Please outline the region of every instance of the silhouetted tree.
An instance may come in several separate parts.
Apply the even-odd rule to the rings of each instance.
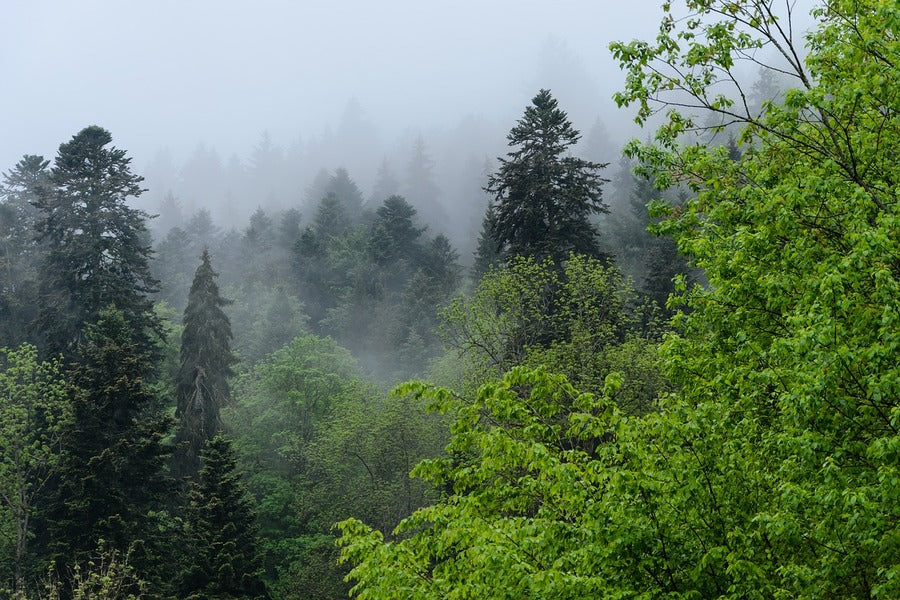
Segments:
[[[355,221],[359,219],[364,201],[363,196],[357,185],[350,176],[347,170],[342,167],[335,170],[334,174],[330,178],[326,190],[326,194],[334,194],[338,199],[351,219]]]
[[[36,319],[39,307],[36,271],[42,255],[42,245],[35,240],[35,230],[37,211],[32,204],[36,201],[41,190],[47,183],[49,162],[41,156],[25,155],[10,172],[4,174],[0,190],[0,345],[11,347],[27,341],[34,341],[27,330],[30,323]]]
[[[378,170],[376,177],[376,181],[371,198],[372,204],[377,205],[392,196],[400,194],[400,184],[390,167],[388,160],[384,158]]]
[[[476,249],[474,255],[474,260],[471,271],[473,279],[478,280],[493,267],[503,264],[503,255],[498,248],[498,242],[493,238],[494,223],[496,220],[496,212],[493,206],[489,205],[485,211],[482,223],[482,227],[478,237]]]
[[[408,164],[406,183],[406,199],[418,212],[422,221],[433,226],[442,225],[448,222],[448,215],[439,200],[440,191],[434,181],[434,161],[427,152],[424,139],[419,135],[414,143],[412,156]]]
[[[499,249],[508,256],[525,256],[540,259],[549,258],[559,265],[571,252],[596,257],[603,256],[598,247],[598,234],[590,219],[593,214],[608,211],[602,197],[601,185],[606,181],[597,173],[604,165],[568,155],[569,150],[581,138],[548,90],[541,90],[508,136],[509,145],[515,149],[499,160],[501,164],[497,172],[491,176],[485,190],[494,195],[495,218],[491,233]]]

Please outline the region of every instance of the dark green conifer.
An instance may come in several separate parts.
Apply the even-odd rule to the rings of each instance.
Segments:
[[[109,547],[123,552],[131,550],[132,562],[143,577],[154,578],[161,563],[159,532],[149,515],[162,507],[170,486],[162,473],[167,453],[161,441],[170,426],[147,384],[153,363],[138,343],[123,313],[116,308],[108,307],[99,313],[98,321],[88,326],[71,381],[73,420],[64,437],[64,448],[57,474],[58,484],[49,514],[50,549],[60,571],[86,562],[102,540]]]
[[[548,90],[541,90],[507,137],[512,150],[505,159],[499,158],[500,166],[497,172],[490,176],[485,190],[493,195],[493,204],[496,215],[491,232],[499,250],[508,257],[519,256],[553,260],[558,265],[572,253],[603,257],[598,245],[598,234],[590,219],[592,215],[608,211],[602,197],[601,185],[606,181],[597,172],[606,165],[583,160],[567,153],[581,138]]]
[[[205,443],[218,433],[220,425],[220,409],[230,398],[229,378],[233,375],[232,367],[237,361],[230,348],[232,337],[230,321],[222,309],[231,302],[222,298],[215,280],[218,274],[212,268],[208,251],[204,250],[191,287],[183,319],[184,329],[182,335],[179,370],[177,375],[176,386],[178,428],[176,438],[178,445],[175,464],[176,474],[194,477],[199,465],[200,452]]]
[[[189,528],[194,555],[181,577],[181,595],[186,598],[266,598],[267,594],[261,578],[262,569],[256,536],[256,510],[236,468],[236,458],[230,442],[220,434],[208,442],[201,455],[201,465],[198,480],[192,484],[190,493]]]
[[[149,294],[157,290],[157,282],[150,272],[149,261],[152,254],[145,225],[146,213],[128,207],[128,201],[141,195],[143,178],[131,172],[130,161],[123,150],[108,146],[112,139],[108,131],[91,125],[60,146],[47,186],[43,187],[35,203],[40,212],[36,226],[41,239],[48,248],[40,271],[42,308],[35,328],[44,338],[44,350],[49,354],[61,354],[68,359],[74,358],[84,338],[86,325],[97,321],[100,311],[112,304],[120,311],[131,332],[140,353],[153,353],[161,333],[161,322],[154,312]]]
[[[496,219],[496,213],[493,206],[489,205],[485,211],[481,231],[478,238],[471,273],[473,278],[476,282],[493,267],[500,266],[503,262],[503,254],[499,251],[497,242],[493,236],[493,224]]]

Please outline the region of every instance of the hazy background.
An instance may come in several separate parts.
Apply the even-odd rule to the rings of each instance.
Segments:
[[[507,1],[338,0],[264,1],[157,0],[144,2],[101,0],[57,1],[5,0],[0,5],[0,71],[4,75],[0,100],[0,163],[5,171],[25,152],[52,155],[59,144],[88,124],[99,124],[112,132],[118,146],[130,151],[138,171],[161,148],[169,148],[175,160],[183,160],[200,141],[226,156],[245,153],[266,130],[276,145],[286,146],[337,127],[348,102],[354,98],[385,144],[407,131],[454,127],[467,114],[510,125],[540,86],[551,87],[581,128],[590,126],[596,114],[609,116],[607,125],[621,132],[622,115],[612,115],[613,104],[608,97],[622,79],[606,49],[610,40],[652,35],[658,19],[658,1],[600,2],[593,0],[542,2]]]
[[[54,157],[57,147],[87,125],[97,124],[111,131],[115,145],[126,150],[150,191],[139,200],[141,209],[162,215],[150,224],[159,240],[170,227],[206,206],[219,226],[242,229],[257,206],[272,214],[291,207],[302,209],[308,222],[324,177],[344,167],[370,206],[381,202],[378,171],[381,166],[434,229],[448,233],[465,262],[471,254],[486,200],[480,190],[485,176],[507,150],[505,136],[539,88],[549,88],[585,138],[578,152],[591,160],[612,162],[607,175],[614,180],[619,151],[626,137],[645,135],[634,129],[630,113],[616,108],[610,96],[622,86],[623,76],[607,50],[611,40],[652,39],[658,26],[660,0],[609,2],[594,0],[521,1],[307,0],[298,1],[158,0],[140,2],[104,0],[61,1],[0,0],[0,172],[8,171],[24,153]],[[433,198],[417,198],[411,171],[418,144],[431,180],[424,187]],[[423,214],[424,201],[434,202],[432,214]]]

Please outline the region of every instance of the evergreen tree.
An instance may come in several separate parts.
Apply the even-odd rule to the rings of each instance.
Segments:
[[[47,182],[49,161],[44,160],[43,156],[25,155],[10,172],[4,174],[0,190],[0,345],[12,347],[26,341],[32,341],[26,328],[37,316],[38,303],[36,270],[42,254],[42,246],[35,241],[35,227],[37,211],[32,205]]]
[[[276,228],[272,218],[259,206],[251,216],[249,226],[245,229],[241,242],[241,263],[242,267],[241,282],[246,289],[258,282],[268,284],[274,279],[275,271],[273,256],[273,245],[276,240]]]
[[[351,227],[352,223],[351,219],[344,205],[335,193],[329,192],[320,201],[314,217],[314,229],[317,236],[323,240],[326,241],[344,234]]]
[[[110,306],[100,311],[97,323],[88,325],[71,381],[72,421],[64,434],[64,449],[57,472],[58,484],[49,512],[51,554],[61,570],[84,564],[102,539],[112,548],[125,551],[131,548],[135,566],[143,576],[158,576],[157,566],[161,564],[159,529],[148,515],[162,507],[169,486],[162,472],[167,453],[161,441],[169,426],[146,382],[152,371],[152,360],[138,343],[122,311]]]
[[[580,135],[573,127],[548,90],[541,90],[534,98],[522,117],[508,135],[509,145],[515,149],[507,154],[507,159],[499,158],[500,168],[490,178],[485,190],[493,195],[496,217],[492,229],[492,235],[499,249],[508,256],[527,256],[539,259],[550,258],[557,264],[566,259],[571,252],[597,257],[603,256],[598,247],[597,232],[589,218],[594,214],[608,211],[601,195],[604,181],[597,172],[605,165],[567,155],[568,150],[578,142]]]
[[[62,353],[66,358],[76,357],[77,348],[84,340],[85,325],[96,321],[101,310],[112,304],[120,311],[141,353],[151,352],[161,332],[160,321],[154,314],[149,294],[157,290],[157,282],[150,273],[149,262],[153,250],[147,245],[146,214],[127,205],[128,199],[139,197],[144,190],[140,186],[143,178],[131,172],[130,161],[123,150],[106,146],[113,140],[107,130],[91,125],[60,146],[48,185],[39,195],[35,203],[40,212],[37,227],[41,240],[47,244],[47,252],[41,268],[41,310],[35,326],[45,341],[44,350],[50,354]]]
[[[493,236],[493,225],[496,219],[496,213],[494,207],[489,205],[486,210],[483,218],[481,231],[478,238],[471,272],[473,279],[478,280],[493,267],[502,264],[503,260],[503,254],[498,250],[498,246]]]
[[[415,207],[424,223],[434,226],[439,226],[448,222],[448,215],[438,198],[441,192],[434,181],[434,161],[428,154],[424,140],[421,135],[415,139],[412,156],[408,164],[406,183],[406,197],[411,205]]]
[[[352,220],[357,220],[360,216],[364,201],[362,193],[345,168],[342,167],[335,170],[328,183],[326,194],[332,193],[337,197]]]
[[[217,276],[211,265],[209,253],[204,250],[190,290],[183,320],[184,327],[181,345],[181,361],[176,383],[177,408],[176,413],[179,423],[176,439],[179,443],[175,472],[193,476],[198,468],[200,452],[205,443],[218,432],[220,425],[219,410],[230,398],[228,378],[233,375],[232,367],[237,361],[230,348],[232,333],[229,319],[222,309],[231,303],[221,297],[215,280]]]
[[[375,205],[392,196],[400,194],[400,184],[393,172],[387,159],[388,158],[384,158],[378,170],[375,183],[370,201]]]
[[[412,206],[401,196],[391,196],[376,210],[375,219],[369,241],[369,249],[374,260],[381,265],[390,264],[402,259],[410,260],[415,258],[420,252],[419,239],[426,227],[416,227],[416,209]]]
[[[201,465],[198,481],[193,484],[190,494],[189,528],[194,557],[181,576],[181,595],[186,598],[266,598],[267,594],[261,578],[262,567],[256,539],[256,510],[236,469],[236,458],[230,442],[220,434],[210,440],[201,455]]]

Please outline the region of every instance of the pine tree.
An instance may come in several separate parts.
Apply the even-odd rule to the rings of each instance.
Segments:
[[[541,90],[534,98],[522,117],[508,135],[509,146],[517,148],[508,153],[506,159],[500,158],[500,168],[490,178],[485,190],[492,194],[496,218],[493,224],[492,233],[499,249],[509,257],[522,256],[544,259],[549,258],[559,265],[572,252],[601,258],[596,229],[589,219],[594,214],[608,211],[602,197],[601,185],[606,181],[597,172],[606,165],[583,160],[566,154],[580,139],[580,133],[575,130],[548,90]]]
[[[217,276],[211,265],[208,251],[204,250],[191,287],[183,319],[184,329],[182,334],[180,367],[177,375],[176,388],[177,403],[176,416],[179,422],[176,438],[179,448],[175,466],[176,473],[192,476],[197,472],[200,452],[205,443],[217,433],[220,427],[219,409],[228,402],[230,395],[228,379],[233,375],[232,368],[236,361],[230,347],[232,333],[229,319],[222,309],[231,303],[221,297],[215,280]]]
[[[57,474],[59,483],[49,510],[50,549],[60,569],[84,563],[102,540],[112,548],[125,552],[131,547],[135,565],[143,575],[153,575],[159,559],[160,533],[148,516],[152,511],[161,509],[169,486],[162,473],[167,453],[161,441],[170,426],[146,383],[152,371],[152,362],[147,352],[141,349],[123,313],[112,306],[100,311],[97,323],[88,325],[72,379],[72,423],[64,435],[64,448]]]
[[[145,224],[146,214],[127,205],[128,201],[141,195],[143,178],[132,173],[124,150],[105,147],[113,140],[107,131],[95,125],[86,128],[60,147],[46,187],[34,203],[40,211],[37,227],[41,240],[47,244],[47,253],[40,271],[42,308],[35,327],[44,339],[44,350],[50,354],[60,353],[69,360],[76,356],[78,347],[84,340],[85,325],[96,321],[101,310],[112,304],[121,312],[141,353],[152,352],[161,334],[160,320],[155,316],[149,295],[157,289],[157,282],[150,273],[149,262],[152,253]]]
[[[262,567],[256,539],[256,511],[236,468],[236,458],[230,442],[220,434],[209,441],[202,454],[198,481],[192,484],[190,495],[189,528],[194,558],[181,575],[181,595],[186,598],[266,598],[267,594],[261,578]]]

